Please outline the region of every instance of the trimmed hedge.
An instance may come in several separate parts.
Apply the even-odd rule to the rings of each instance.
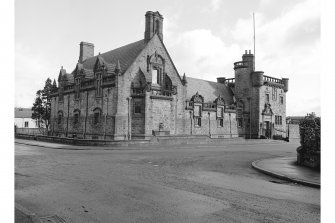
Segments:
[[[320,153],[320,142],[321,132],[320,134],[321,126],[321,119],[317,117],[307,117],[299,124],[300,134],[300,143],[304,151],[308,153]]]

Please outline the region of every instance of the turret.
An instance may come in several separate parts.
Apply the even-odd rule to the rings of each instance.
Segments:
[[[264,77],[264,72],[262,71],[254,71],[252,74],[252,83],[254,87],[259,87],[263,85],[264,84],[264,80],[263,75]]]

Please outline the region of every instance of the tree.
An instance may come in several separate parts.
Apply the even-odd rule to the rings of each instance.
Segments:
[[[36,92],[36,96],[35,101],[33,104],[32,111],[33,111],[32,115],[32,119],[38,120],[37,121],[39,129],[45,126],[48,131],[49,129],[50,118],[51,110],[51,98],[50,96],[52,92],[57,86],[55,80],[54,80],[53,84],[50,78],[47,78],[46,82],[45,80],[45,85],[43,89]]]

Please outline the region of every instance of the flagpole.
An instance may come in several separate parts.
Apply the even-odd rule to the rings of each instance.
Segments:
[[[253,35],[254,43],[254,70],[256,70],[255,67],[256,69],[255,63],[256,65],[255,60],[256,62],[256,58],[255,43],[255,20],[254,11],[253,14],[253,25],[254,37]]]

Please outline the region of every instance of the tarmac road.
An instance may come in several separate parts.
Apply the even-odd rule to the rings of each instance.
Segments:
[[[320,222],[320,190],[282,181],[262,174],[250,167],[251,162],[260,159],[282,156],[295,156],[298,144],[284,143],[273,143],[271,144],[241,145],[201,145],[161,146],[135,150],[128,150],[124,147],[119,150],[68,150],[44,148],[19,144],[15,144],[15,201],[40,216],[58,215],[68,222],[225,222]]]

